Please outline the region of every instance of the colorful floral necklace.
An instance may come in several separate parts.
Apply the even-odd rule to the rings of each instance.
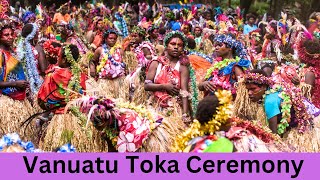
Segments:
[[[115,66],[119,66],[119,65],[124,68],[125,68],[125,63],[120,63],[115,60],[112,55],[113,55],[118,48],[121,48],[121,45],[117,43],[118,44],[116,44],[109,50],[106,44],[104,44],[102,45],[104,57],[101,59],[100,63],[97,67],[97,69],[96,67],[98,73],[102,71],[101,70],[106,64],[108,60]]]
[[[240,58],[238,57],[235,58],[237,59],[225,59],[221,61],[221,60],[216,63],[208,70],[206,75],[205,78],[207,81],[210,77],[211,78],[211,82],[215,83],[215,85],[222,88],[222,89],[231,90],[232,90],[232,93],[235,93],[235,89],[233,87],[232,89],[232,84],[228,81],[222,81],[219,77],[219,71],[230,65],[232,63],[236,63],[240,61]]]
[[[68,88],[66,92],[66,102],[69,102],[70,100],[70,90],[74,89],[76,92],[81,93],[82,93],[82,88],[80,85],[80,74],[81,70],[79,66],[73,57],[71,53],[70,47],[68,46],[66,46],[64,51],[66,56],[67,61],[71,64],[71,68],[72,76],[68,84],[67,88]]]
[[[284,91],[282,91],[279,95],[279,96],[283,101],[281,104],[281,108],[282,118],[280,122],[280,124],[278,124],[278,134],[283,134],[288,126],[289,126],[289,122],[291,121],[291,112],[292,102],[290,96]],[[273,88],[266,91],[264,97],[263,95],[263,100],[265,100],[265,97],[270,94],[278,92],[283,88],[280,86],[274,86]]]
[[[212,58],[211,58],[208,56],[200,52],[195,51],[193,50],[189,50],[189,54],[187,55],[195,55],[203,58],[212,64],[213,62]]]
[[[206,73],[205,79],[211,78],[210,77],[214,71],[221,70],[226,67],[230,64],[235,62],[239,62],[240,60],[239,56],[238,58],[237,56],[236,59],[227,59],[221,60],[222,58],[220,57],[216,59],[217,62],[213,65],[214,66],[208,69],[207,74]]]
[[[232,113],[232,105],[231,103],[232,99],[232,95],[230,91],[222,90],[220,90],[215,93],[219,100],[219,106],[218,106],[216,111],[217,113],[213,116],[211,120],[204,124],[201,124],[198,120],[194,120],[190,127],[184,132],[178,136],[176,140],[175,139],[174,150],[177,152],[182,152],[186,147],[189,141],[196,137],[200,137],[206,135],[214,135],[216,131],[218,131],[222,125],[226,124],[231,117]]]
[[[276,85],[265,93],[264,98],[265,100],[266,95],[269,94],[281,91],[279,95],[279,96],[283,101],[281,104],[281,108],[282,118],[279,125],[278,126],[278,134],[283,134],[288,126],[289,126],[289,122],[291,121],[291,107],[293,107],[295,111],[295,119],[297,122],[299,126],[299,132],[302,133],[306,130],[306,126],[312,121],[312,117],[308,114],[307,110],[303,102],[303,97],[301,93],[301,90],[297,88],[290,88],[288,85],[284,84],[282,86],[278,85]]]

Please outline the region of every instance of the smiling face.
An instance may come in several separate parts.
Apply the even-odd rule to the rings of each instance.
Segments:
[[[169,42],[167,46],[167,51],[169,55],[175,58],[179,57],[181,55],[183,51],[184,45],[183,41],[179,38],[177,37],[173,37],[175,38],[172,38]]]

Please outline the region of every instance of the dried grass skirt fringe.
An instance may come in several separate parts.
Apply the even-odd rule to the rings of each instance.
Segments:
[[[39,145],[40,149],[47,151],[52,151],[57,148],[67,143],[70,143],[76,148],[77,152],[103,152],[107,151],[107,143],[102,139],[100,134],[94,127],[90,125],[87,129],[82,128],[78,123],[79,119],[70,112],[66,114],[55,114],[51,121],[50,121],[48,126],[41,140]]]
[[[36,112],[28,100],[18,101],[20,100],[13,100],[13,99],[9,97],[4,95],[0,95],[0,136],[3,136],[4,134],[11,133],[18,133],[23,140],[31,141],[35,142],[37,137],[35,127],[35,121],[32,121],[26,129],[26,126],[21,127],[21,124],[27,119],[31,116],[36,113]]]

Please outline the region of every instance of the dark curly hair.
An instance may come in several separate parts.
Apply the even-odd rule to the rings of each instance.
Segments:
[[[218,96],[212,95],[208,96],[207,96],[201,101],[200,101],[197,107],[196,118],[201,124],[203,124],[211,120],[216,113],[216,110],[219,105],[219,101],[217,97]]]
[[[303,47],[305,47],[307,53],[312,54],[319,54],[320,52],[320,44],[319,39],[314,38],[313,40],[307,40],[303,43]]]
[[[33,25],[29,23],[25,25],[24,25],[22,29],[22,32],[21,33],[22,37],[26,38],[33,30]]]
[[[165,46],[167,47],[170,42],[173,38],[178,38],[182,40],[183,42],[183,47],[185,48],[187,44],[187,40],[186,42],[187,39],[180,34],[179,33],[175,33],[177,34],[173,34],[166,42],[165,40]]]

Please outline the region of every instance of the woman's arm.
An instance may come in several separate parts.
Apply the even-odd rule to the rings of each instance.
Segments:
[[[181,88],[182,92],[188,92],[188,86],[190,75],[188,67],[184,66],[182,66],[180,67],[181,77],[180,75],[181,79]],[[187,114],[190,115],[189,104],[188,97],[184,97],[184,95],[182,95],[182,104],[183,114]]]
[[[96,65],[98,64],[102,49],[100,46],[95,52],[93,58],[90,62],[89,64],[90,72],[90,76],[92,77],[96,77]]]
[[[305,83],[313,86],[315,85],[315,74],[314,73],[309,71],[309,72],[306,73],[305,78]]]
[[[277,116],[275,116],[270,119],[269,120],[269,128],[271,129],[272,133],[277,134],[277,123],[278,121]]]
[[[165,90],[165,84],[157,84],[153,83],[156,73],[157,69],[159,63],[156,61],[154,61],[150,64],[147,75],[146,76],[146,81],[144,87],[146,91],[161,91]]]
[[[48,67],[48,63],[46,59],[45,58],[45,54],[43,48],[41,46],[37,45],[35,48],[38,52],[39,53],[39,57],[38,61],[40,70],[40,74],[43,78],[45,75],[45,71],[46,71]]]

